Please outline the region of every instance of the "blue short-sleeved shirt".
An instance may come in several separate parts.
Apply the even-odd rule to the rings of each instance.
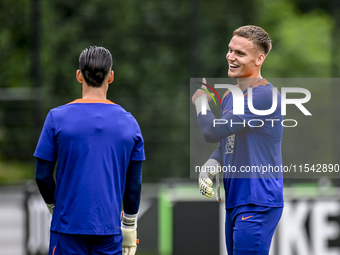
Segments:
[[[94,100],[78,99],[68,104],[52,109],[47,115],[34,156],[49,161],[57,161],[55,200],[55,207],[50,230],[68,234],[103,235],[112,235],[121,233],[120,215],[125,185],[126,173],[130,160],[141,161],[145,159],[143,138],[138,124],[134,117],[120,106],[108,100]]]
[[[229,136],[222,141],[223,165],[233,167],[234,172],[230,171],[225,171],[224,176],[224,182],[226,202],[226,209],[232,208],[243,205],[251,204],[260,206],[279,207],[283,207],[283,180],[281,168],[282,164],[282,160],[281,145],[283,129],[282,125],[283,117],[281,114],[281,97],[279,91],[277,97],[277,108],[273,113],[266,115],[256,115],[249,110],[248,103],[248,94],[246,89],[244,92],[244,115],[236,115],[244,121],[247,127],[241,131]],[[263,79],[252,86],[253,96],[253,105],[256,110],[267,110],[272,107],[273,99],[273,86],[267,80]],[[223,98],[222,109],[222,116],[233,111],[233,97],[231,91],[227,91]],[[256,171],[265,169],[262,167],[270,168],[271,165],[274,171],[265,173]]]

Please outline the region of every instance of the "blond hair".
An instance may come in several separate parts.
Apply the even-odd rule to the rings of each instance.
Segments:
[[[240,36],[248,39],[253,42],[254,46],[258,49],[262,51],[266,56],[270,51],[272,47],[271,40],[271,39],[267,32],[263,29],[261,27],[250,25],[246,25],[248,26],[244,26],[240,27],[233,32],[233,36]]]

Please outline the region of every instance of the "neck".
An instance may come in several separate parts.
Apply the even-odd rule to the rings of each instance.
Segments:
[[[88,85],[83,83],[82,88],[82,98],[85,99],[104,100],[108,99],[107,98],[107,96],[108,84],[104,84],[100,87],[99,88],[88,86]]]
[[[241,90],[243,91],[250,87],[262,79],[263,79],[260,74],[259,76],[255,78],[251,77],[243,78],[237,78],[238,85]]]

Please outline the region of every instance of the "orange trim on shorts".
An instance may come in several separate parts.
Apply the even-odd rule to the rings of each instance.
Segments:
[[[77,99],[67,104],[80,103],[97,103],[112,104],[116,104],[111,101],[109,100],[105,100],[89,99],[85,99],[79,98],[81,99]]]
[[[52,255],[54,255],[55,254],[56,244],[53,250]]]

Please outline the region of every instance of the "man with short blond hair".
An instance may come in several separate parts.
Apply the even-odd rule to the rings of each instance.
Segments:
[[[244,171],[248,169],[259,169],[263,166],[282,167],[282,158],[281,147],[283,127],[279,124],[283,119],[281,112],[281,98],[278,92],[277,97],[277,107],[274,112],[261,115],[254,114],[248,107],[249,89],[252,93],[252,104],[255,109],[264,111],[271,108],[275,96],[273,85],[261,76],[261,67],[271,48],[271,40],[267,32],[258,26],[244,26],[235,30],[229,45],[229,50],[226,56],[229,65],[228,76],[237,79],[238,85],[235,85],[243,92],[244,102],[244,114],[234,114],[233,103],[236,99],[229,89],[224,95],[222,101],[221,118],[228,124],[220,125],[213,125],[216,116],[210,111],[208,102],[212,99],[205,91],[200,89],[196,91],[191,100],[195,104],[199,126],[206,142],[219,142],[217,150],[213,153],[204,165],[207,172],[201,172],[199,178],[199,185],[201,194],[209,198],[213,197],[212,178],[218,174],[217,170],[223,166],[228,170],[232,166],[235,171],[224,171],[224,181],[226,209],[225,235],[228,255],[247,255],[251,254],[268,255],[273,234],[281,216],[283,208],[283,185],[282,172],[274,172]],[[207,109],[206,114],[202,114],[202,108]],[[264,123],[257,126],[249,123]],[[267,121],[274,118],[278,122]],[[206,83],[205,78],[202,83]]]

